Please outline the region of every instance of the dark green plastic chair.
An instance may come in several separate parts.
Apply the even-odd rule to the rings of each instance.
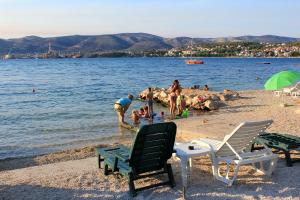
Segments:
[[[293,166],[294,161],[295,162],[299,162],[300,160],[300,159],[292,159],[291,157],[291,153],[289,153],[293,150],[299,150],[300,146],[300,137],[292,135],[287,134],[271,133],[266,133],[258,136],[254,141],[252,145],[252,149],[256,149],[261,148],[256,146],[257,145],[261,145],[263,144],[269,147],[269,148],[273,148],[279,151],[283,151],[285,155],[286,163],[287,166],[289,167]]]
[[[138,132],[135,138],[133,145],[131,149],[121,146],[114,148],[98,148],[97,150],[99,169],[103,160],[104,165],[104,174],[107,175],[111,172],[117,171],[128,178],[129,189],[132,196],[136,196],[137,191],[168,184],[173,188],[175,185],[171,164],[167,163],[168,159],[170,159],[174,150],[173,150],[176,134],[176,124],[172,122],[168,122],[166,123],[162,123],[147,125],[143,126]],[[136,180],[164,173],[168,174],[168,181],[136,189],[134,182]]]

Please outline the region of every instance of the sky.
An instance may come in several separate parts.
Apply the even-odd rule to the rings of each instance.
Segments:
[[[149,33],[165,37],[177,37],[181,36],[198,37],[222,37],[248,35],[264,35],[268,34],[284,36],[288,36],[300,38],[300,0],[180,0],[72,0],[0,0],[0,38],[14,38],[35,35],[45,37],[68,35],[92,35],[109,34],[129,32],[142,32]]]

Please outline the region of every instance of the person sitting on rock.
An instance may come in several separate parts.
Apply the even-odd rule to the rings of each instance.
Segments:
[[[209,91],[208,85],[205,85],[203,89],[205,91]]]

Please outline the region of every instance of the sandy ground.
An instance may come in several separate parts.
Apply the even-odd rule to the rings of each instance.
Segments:
[[[38,157],[13,160],[0,161],[0,199],[129,199],[127,179],[118,174],[112,174],[104,177],[102,169],[98,169],[93,147],[88,147],[83,149],[66,151]],[[290,106],[282,108],[277,105],[281,102],[272,93],[263,91],[247,91],[240,93],[243,98],[232,101],[228,101],[226,106],[217,111],[195,117],[175,121],[178,126],[177,141],[190,140],[195,138],[204,137],[222,139],[224,135],[229,133],[242,121],[249,121],[267,119],[273,119],[274,123],[268,131],[300,135],[300,113],[296,111],[300,109],[299,99],[289,97],[285,100]],[[187,192],[187,199],[300,199],[300,163],[295,163],[293,167],[286,167],[281,155],[276,169],[272,177],[266,177],[257,173],[249,166],[241,167],[237,182],[231,187],[227,187],[222,183],[213,179],[211,171],[211,162],[206,156],[195,159],[193,170],[189,179],[189,186]],[[176,188],[162,187],[141,191],[135,199],[182,199],[182,189],[180,161],[173,157],[170,161],[173,169],[176,183]],[[137,182],[138,186],[146,185],[167,178],[162,176],[157,179],[148,179]],[[296,157],[300,158],[299,152]]]
[[[287,96],[282,99],[273,95],[273,92],[265,91],[245,91],[240,93],[241,98],[239,99],[226,102],[226,106],[222,107],[217,111],[213,111],[196,117],[192,117],[176,121],[178,128],[178,133],[177,135],[180,139],[188,141],[195,138],[201,137],[205,137],[219,139],[223,139],[225,135],[230,133],[235,127],[243,121],[254,121],[272,119],[274,122],[268,130],[270,132],[287,133],[300,136],[300,98],[294,98]],[[279,107],[282,102],[286,103],[288,107]]]

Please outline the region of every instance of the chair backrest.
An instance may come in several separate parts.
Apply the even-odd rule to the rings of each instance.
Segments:
[[[226,136],[225,137],[222,143],[218,148],[216,152],[216,156],[223,157],[236,155],[236,153],[240,153],[241,152],[246,148],[250,149],[249,145],[252,145],[252,142],[259,134],[264,133],[265,130],[271,125],[273,121],[271,120],[265,120],[267,121],[248,122],[244,122],[240,124],[237,128],[235,128],[231,134]],[[231,148],[229,146],[230,144]]]
[[[131,151],[129,161],[129,166],[132,167],[133,171],[138,174],[150,171],[158,170],[164,167],[168,159],[171,158],[173,151],[177,128],[175,123],[171,122],[167,122],[165,123],[160,123],[148,125],[143,126],[139,131],[136,136]]]

